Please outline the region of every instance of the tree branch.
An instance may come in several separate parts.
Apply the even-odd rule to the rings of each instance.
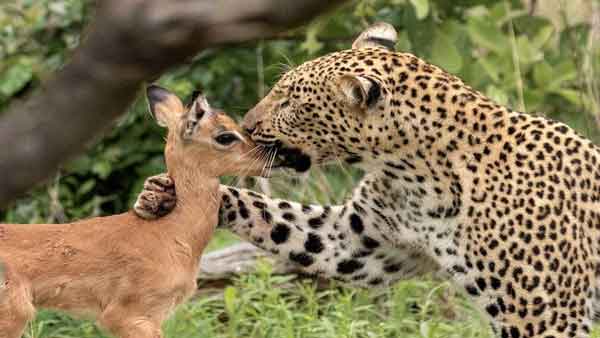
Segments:
[[[81,152],[89,141],[100,134],[125,110],[136,95],[141,83],[154,79],[167,69],[185,61],[206,47],[249,40],[272,35],[284,29],[296,26],[339,4],[345,0],[245,0],[242,7],[239,0],[103,0],[86,38],[67,65],[23,104],[13,104],[0,119],[0,171],[4,177],[0,190],[0,207],[5,205],[54,173],[62,162]]]

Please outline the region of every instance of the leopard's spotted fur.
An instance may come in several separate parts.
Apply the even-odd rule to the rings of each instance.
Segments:
[[[245,124],[255,141],[276,145],[277,149],[296,148],[308,157],[294,157],[318,165],[340,158],[365,169],[366,175],[348,202],[339,206],[305,206],[288,201],[274,200],[250,191],[224,187],[222,213],[225,225],[257,245],[302,265],[308,272],[363,285],[381,285],[426,271],[441,270],[465,290],[491,319],[499,337],[588,337],[597,302],[600,216],[600,149],[562,123],[521,113],[499,105],[450,74],[412,55],[376,47],[348,49],[312,60],[288,72],[265,98],[247,115]]]

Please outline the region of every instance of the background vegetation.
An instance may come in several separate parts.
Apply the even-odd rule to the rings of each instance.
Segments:
[[[600,65],[600,55],[596,44],[599,27],[593,27],[591,16],[599,12],[599,5],[592,0],[502,1],[480,0],[355,0],[347,6],[299,30],[289,32],[271,40],[203,51],[187,64],[164,75],[159,82],[185,97],[198,87],[204,88],[213,104],[240,116],[262,97],[285,69],[332,51],[348,48],[356,34],[370,23],[381,19],[391,23],[400,31],[399,50],[413,53],[460,76],[468,83],[502,103],[526,112],[538,112],[565,122],[596,141],[600,140],[597,70]],[[221,297],[197,300],[183,307],[165,327],[168,337],[484,337],[490,335],[484,320],[447,283],[426,279],[402,282],[388,290],[354,290],[340,287],[318,292],[311,283],[300,283],[290,291],[272,287],[281,277],[272,277],[265,265],[256,274],[243,277]],[[145,101],[140,97],[105,137],[91,145],[88,152],[67,164],[53,181],[39,187],[10,207],[0,211],[0,221],[15,223],[65,222],[85,217],[122,212],[130,207],[146,176],[163,172],[161,129],[155,126],[146,112]],[[93,0],[9,0],[0,3],[0,113],[10,104],[17,104],[63,64],[77,45],[93,12]],[[266,185],[247,180],[226,180],[304,202],[340,203],[362,173],[346,168],[334,167],[312,171],[308,178],[278,177]],[[90,322],[74,320],[52,312],[42,312],[25,337],[103,337]],[[221,232],[211,246],[217,248],[236,239]]]

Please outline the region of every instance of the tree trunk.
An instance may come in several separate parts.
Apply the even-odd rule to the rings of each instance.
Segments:
[[[242,7],[239,0],[104,0],[99,2],[96,18],[70,62],[26,101],[14,103],[0,119],[0,168],[3,178],[0,188],[0,208],[20,196],[33,186],[54,174],[61,163],[83,151],[87,143],[100,135],[129,105],[144,82],[154,80],[168,68],[184,62],[206,47],[268,37],[282,30],[299,25],[327,9],[344,2],[344,0],[244,0]]]

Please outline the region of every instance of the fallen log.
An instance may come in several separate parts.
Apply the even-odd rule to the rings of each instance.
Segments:
[[[237,277],[244,274],[255,272],[259,263],[263,262],[272,266],[272,275],[288,275],[291,277],[279,287],[286,288],[292,286],[294,281],[305,278],[310,278],[315,280],[319,288],[326,288],[330,283],[321,279],[315,279],[302,273],[301,269],[293,263],[280,260],[271,254],[248,243],[240,243],[225,248],[204,254],[200,263],[200,270],[198,278],[198,295],[204,296],[219,295],[225,287],[232,285]]]

